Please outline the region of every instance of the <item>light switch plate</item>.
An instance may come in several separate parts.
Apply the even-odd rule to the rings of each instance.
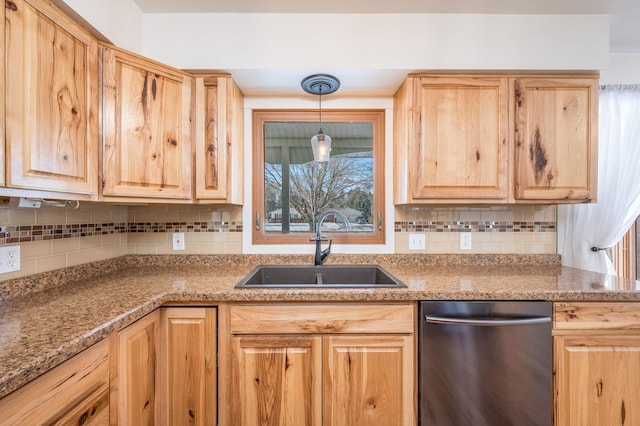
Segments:
[[[415,233],[417,234],[409,234],[409,250],[425,250],[426,246],[425,239],[425,235],[423,234],[419,234]]]
[[[471,250],[472,246],[472,234],[469,232],[461,232],[460,235],[460,249],[463,250]]]
[[[4,246],[0,247],[0,273],[5,273],[12,272],[20,270],[20,245],[14,245],[12,246]]]
[[[176,251],[184,251],[185,249],[185,243],[184,239],[185,239],[184,233],[180,232],[174,232],[172,236],[173,244],[173,250]]]

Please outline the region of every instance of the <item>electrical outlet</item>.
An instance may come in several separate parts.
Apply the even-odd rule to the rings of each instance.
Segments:
[[[173,246],[173,250],[176,251],[184,251],[185,249],[184,233],[180,232],[174,232],[172,236]]]
[[[13,246],[4,246],[0,247],[0,273],[6,273],[20,270],[20,245],[15,245]]]
[[[425,235],[423,234],[409,234],[409,250],[425,250],[426,246],[425,241]]]
[[[472,246],[472,234],[469,232],[461,232],[460,235],[460,250],[471,250]]]

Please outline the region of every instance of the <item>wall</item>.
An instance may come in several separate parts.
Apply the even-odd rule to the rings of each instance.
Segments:
[[[138,53],[142,53],[143,40],[143,15],[141,10],[133,0],[52,0],[56,3],[63,3],[69,6],[108,40],[112,43],[118,46]]]
[[[607,66],[609,51],[609,15],[501,15],[467,14],[246,14],[223,13],[183,14],[163,13],[159,14],[144,14],[144,54],[179,68],[218,68],[230,71],[237,69],[407,69],[601,69]],[[314,30],[320,26],[324,31]]]

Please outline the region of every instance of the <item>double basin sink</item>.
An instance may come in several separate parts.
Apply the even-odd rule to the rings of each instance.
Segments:
[[[325,265],[321,266],[305,265],[262,265],[254,269],[239,283],[234,287],[238,288],[291,289],[306,288],[310,289],[331,288],[355,288],[359,289],[392,288],[406,288],[406,285],[380,266],[376,265]]]

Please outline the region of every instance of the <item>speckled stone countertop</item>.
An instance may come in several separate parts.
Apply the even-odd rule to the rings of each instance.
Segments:
[[[181,302],[330,301],[370,301],[463,300],[577,300],[610,301],[640,300],[640,283],[576,269],[561,267],[558,256],[480,255],[331,255],[327,263],[350,263],[379,264],[408,285],[402,289],[301,289],[295,290],[267,289],[234,289],[235,285],[256,266],[262,264],[311,264],[311,256],[271,255],[187,256],[131,256],[79,266],[0,283],[0,398],[116,331],[121,329],[166,303]]]

